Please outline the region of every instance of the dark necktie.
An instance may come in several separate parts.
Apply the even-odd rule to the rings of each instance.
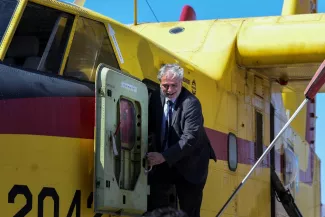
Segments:
[[[170,100],[167,101],[168,107],[168,120],[169,124],[168,125],[168,130],[171,126],[172,120],[172,114],[173,102]]]
[[[165,124],[165,128],[164,149],[168,148],[171,144],[170,143],[171,130],[169,129],[171,129],[172,117],[172,112],[173,102],[170,100],[168,100],[167,103],[168,107],[167,108],[167,116]]]

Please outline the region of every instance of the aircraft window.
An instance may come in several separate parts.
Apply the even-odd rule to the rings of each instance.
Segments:
[[[133,149],[135,142],[135,133],[136,135],[135,129],[136,131],[135,124],[135,108],[133,104],[133,103],[126,99],[121,98],[123,99],[120,100],[119,107],[120,107],[119,112],[120,127],[119,128],[121,144],[121,148],[124,149],[129,150]]]
[[[283,183],[284,181],[284,186],[288,188],[292,188],[296,186],[293,185],[298,181],[299,183],[299,166],[298,159],[294,151],[292,146],[291,146],[284,148],[284,156],[283,165],[284,169],[283,174],[284,178]]]
[[[255,113],[255,136],[256,140],[255,145],[255,160],[258,160],[263,153],[263,114],[257,111]]]
[[[11,65],[39,71],[48,72],[57,74],[59,71],[61,63],[63,57],[70,32],[73,21],[73,16],[54,9],[32,3],[28,3],[6,54],[4,62]]]
[[[100,63],[104,63],[118,69],[120,69],[111,43],[106,29],[102,23],[85,18],[81,17],[77,20],[77,25],[75,35],[72,44],[66,67],[64,73],[65,76],[70,76],[85,80],[94,81],[97,67]]]
[[[134,190],[136,184],[141,170],[141,115],[141,107],[139,102],[130,100],[124,97],[121,97],[118,103],[118,110],[117,120],[116,127],[117,125],[116,134],[116,151],[121,154],[116,156],[115,161],[116,163],[115,168],[115,175],[121,189]]]
[[[0,2],[0,21],[1,19],[0,26],[0,42],[1,42],[4,35],[14,12],[18,2],[17,0],[3,0],[1,1]]]
[[[237,139],[236,135],[232,133],[229,133],[228,136],[228,166],[231,171],[236,171],[237,168],[238,158]]]

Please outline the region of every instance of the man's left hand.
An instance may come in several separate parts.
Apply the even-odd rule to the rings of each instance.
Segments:
[[[149,152],[147,155],[148,160],[149,164],[149,166],[153,166],[158,165],[166,161],[165,160],[165,159],[161,153],[155,152]]]

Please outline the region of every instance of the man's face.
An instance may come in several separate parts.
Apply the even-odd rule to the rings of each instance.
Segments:
[[[163,93],[167,98],[171,99],[175,99],[179,95],[181,91],[182,83],[181,79],[180,79],[176,77],[171,73],[169,73],[167,72],[161,79],[161,84],[160,82],[161,89]]]

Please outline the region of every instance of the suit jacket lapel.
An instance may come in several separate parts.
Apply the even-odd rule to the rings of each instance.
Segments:
[[[161,124],[162,119],[163,115],[164,115],[164,110],[165,98],[161,93],[160,96],[160,105],[158,109],[158,117],[160,118],[159,120],[160,126],[162,123]]]
[[[161,104],[162,112],[163,110],[163,109],[165,101],[165,97],[161,94],[160,93]]]
[[[180,113],[181,107],[183,100],[185,92],[184,88],[182,86],[182,90],[179,96],[176,101],[176,103],[174,107],[174,111],[172,117],[172,125],[173,125],[175,121],[178,114]]]
[[[178,114],[180,110],[179,106],[176,107],[176,105],[175,105],[175,109],[172,116],[172,124],[170,125],[174,125],[174,123]]]

